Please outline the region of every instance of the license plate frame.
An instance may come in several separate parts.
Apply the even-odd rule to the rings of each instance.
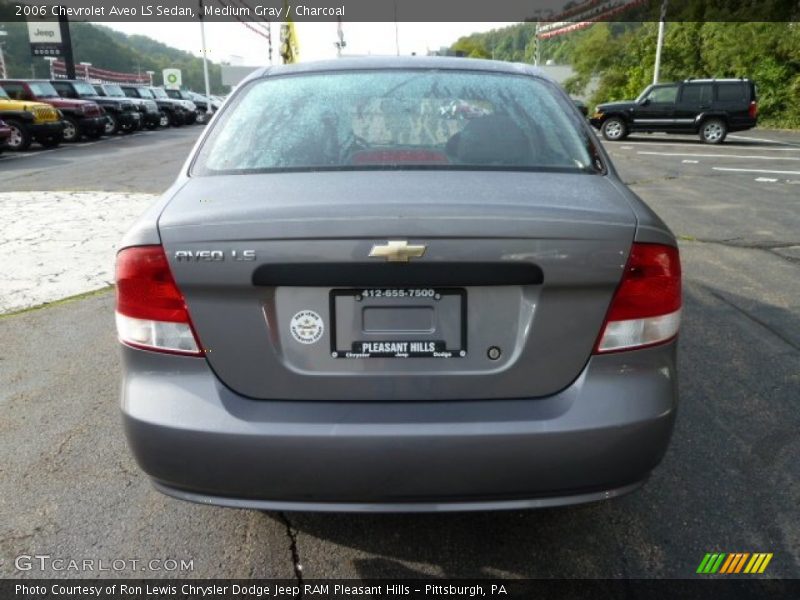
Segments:
[[[330,343],[331,357],[339,359],[414,358],[464,358],[467,354],[467,292],[466,288],[450,287],[427,287],[415,286],[407,287],[388,287],[339,288],[330,290],[329,301],[329,318],[331,326]],[[367,307],[380,307],[386,301],[407,301],[413,305],[436,307],[437,302],[447,297],[455,297],[459,302],[460,314],[458,320],[458,327],[460,335],[460,347],[448,347],[446,340],[433,338],[411,339],[407,334],[398,339],[352,340],[351,348],[340,348],[337,339],[337,300],[341,297],[354,297],[357,302],[366,301],[370,303]],[[397,347],[386,347],[382,351],[376,350],[365,352],[363,344],[407,344],[404,350]]]

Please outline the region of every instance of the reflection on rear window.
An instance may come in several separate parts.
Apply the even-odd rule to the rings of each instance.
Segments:
[[[204,174],[290,170],[385,168],[485,168],[594,170],[585,133],[577,125],[568,103],[546,82],[532,77],[462,71],[406,70],[364,71],[293,75],[263,79],[250,84],[239,99],[215,126],[195,162],[194,173]]]

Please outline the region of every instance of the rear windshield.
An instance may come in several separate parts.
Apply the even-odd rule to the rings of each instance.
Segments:
[[[284,76],[257,80],[247,86],[217,123],[196,159],[193,173],[200,174],[310,170],[418,168],[456,168],[558,170],[595,172],[601,167],[593,154],[593,148],[575,110],[550,83],[535,77],[465,71],[417,70],[335,72]]]
[[[151,93],[157,98],[168,98],[167,94],[163,89],[159,88],[152,88]]]
[[[750,100],[748,99],[749,92],[748,85],[744,83],[719,83],[717,89],[717,100],[724,102],[733,102]]]
[[[136,88],[140,97],[144,98],[148,98],[152,99],[153,98],[153,94],[149,89],[145,88]]]

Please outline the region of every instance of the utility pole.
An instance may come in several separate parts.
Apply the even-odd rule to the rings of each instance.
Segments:
[[[347,47],[344,38],[344,36],[341,19],[339,16],[337,19],[337,37],[338,39],[335,45],[337,49],[337,57],[341,57],[343,48]]]
[[[663,46],[666,13],[668,0],[663,0],[659,22],[657,43],[653,79],[653,84],[657,84],[659,80],[659,76],[661,61],[661,57]]]
[[[207,54],[205,36],[203,16],[203,0],[199,0],[199,16],[201,35],[201,39],[203,62],[204,79],[205,89],[205,94],[208,99],[210,96],[210,88],[207,58]],[[211,102],[208,100],[206,110],[209,115],[212,111]]]
[[[4,79],[8,78],[5,60],[3,48],[3,43],[4,42],[0,41],[0,76]],[[4,37],[8,35],[4,29],[0,29],[0,38]]]
[[[267,34],[268,50],[268,54],[269,64],[272,65],[273,63],[273,47],[272,40],[271,21],[268,20],[266,23],[267,25]]]
[[[66,78],[72,80],[76,79],[75,65],[74,60],[69,24],[67,16],[60,13],[58,18],[63,48],[66,76]]]

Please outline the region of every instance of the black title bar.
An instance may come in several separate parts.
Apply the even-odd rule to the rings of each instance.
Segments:
[[[448,600],[470,598],[493,600],[613,600],[711,600],[722,599],[751,600],[768,598],[778,600],[800,597],[800,580],[755,579],[745,576],[699,576],[694,579],[668,580],[631,580],[619,579],[597,580],[568,580],[558,579],[536,580],[458,579],[335,580],[242,580],[208,579],[183,580],[65,579],[59,580],[47,579],[0,580],[0,597],[4,600],[38,600],[51,598],[56,600],[138,600],[142,599],[177,600],[261,600],[266,599],[289,600],[301,598],[305,600]]]
[[[208,21],[286,21],[287,17],[294,21],[393,22],[502,22],[535,21],[555,27],[559,24],[600,21],[660,21],[739,21],[785,22],[800,20],[800,3],[796,0],[670,0],[551,0],[246,0],[122,0],[0,0],[0,21],[20,21],[36,17],[54,20],[63,15],[71,20],[104,22],[191,21],[201,17]]]

